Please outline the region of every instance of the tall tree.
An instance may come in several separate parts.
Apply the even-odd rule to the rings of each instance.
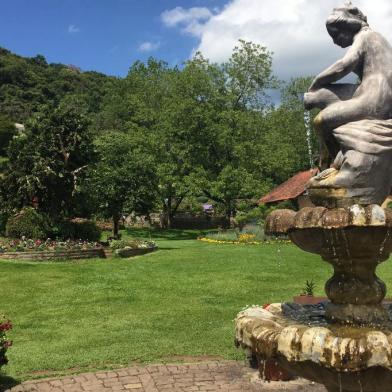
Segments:
[[[34,116],[26,125],[26,130],[17,134],[10,143],[8,150],[8,167],[1,181],[1,186],[3,201],[10,211],[17,210],[27,205],[31,205],[33,199],[39,202],[39,209],[47,213],[55,219],[63,215],[72,215],[73,202],[79,190],[79,186],[88,166],[94,158],[94,154],[91,135],[88,130],[89,120],[72,108],[62,106],[57,109],[47,108],[42,112]]]
[[[258,196],[264,187],[264,180],[259,169],[259,153],[262,133],[261,122],[264,111],[267,105],[266,90],[276,86],[277,82],[273,76],[271,66],[272,59],[271,54],[265,47],[248,42],[240,41],[228,62],[220,65],[209,63],[206,59],[202,64],[198,56],[193,60],[209,73],[214,86],[214,92],[210,99],[213,103],[208,131],[209,135],[207,142],[207,155],[201,164],[193,183],[199,183],[200,190],[211,199],[220,204],[224,207],[225,214],[228,219],[235,213],[238,200]]]
[[[128,134],[114,132],[110,132],[96,139],[95,143],[99,157],[97,164],[90,170],[89,192],[94,195],[99,212],[104,216],[113,220],[113,238],[119,238],[119,223],[123,213],[139,212],[148,213],[153,207],[156,196],[156,179],[152,157],[148,154],[139,141]]]

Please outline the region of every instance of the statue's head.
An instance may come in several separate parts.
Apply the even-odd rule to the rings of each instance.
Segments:
[[[333,39],[334,43],[344,48],[352,45],[355,35],[364,27],[368,26],[367,17],[356,7],[352,6],[350,1],[350,3],[338,8],[335,8],[327,20],[326,25],[328,32]]]

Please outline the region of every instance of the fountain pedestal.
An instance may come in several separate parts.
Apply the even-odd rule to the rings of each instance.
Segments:
[[[305,208],[297,213],[290,210],[279,210],[274,212],[268,217],[266,225],[266,232],[272,234],[288,234],[291,240],[299,247],[305,251],[318,254],[334,267],[334,274],[327,282],[325,288],[326,293],[331,302],[327,307],[326,316],[328,321],[333,322],[364,325],[385,323],[388,319],[388,315],[381,305],[386,293],[386,286],[376,275],[375,270],[380,263],[388,259],[389,255],[392,251],[392,211],[375,205],[364,207],[356,205],[351,207],[330,210],[323,207]]]
[[[276,210],[267,217],[266,234],[285,234],[302,249],[319,255],[334,267],[334,275],[326,282],[325,290],[330,302],[318,305],[275,304],[266,309],[253,307],[240,313],[236,320],[236,340],[239,345],[251,351],[262,359],[272,358],[282,367],[293,373],[326,385],[329,391],[357,391],[390,392],[392,383],[392,325],[389,306],[381,304],[386,292],[386,286],[375,274],[376,267],[388,258],[392,250],[392,211],[375,205],[364,207],[355,205],[348,208],[328,209],[323,207],[305,208],[297,212],[289,210]]]

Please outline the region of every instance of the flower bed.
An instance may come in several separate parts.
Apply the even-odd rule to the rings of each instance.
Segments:
[[[249,225],[240,232],[238,228],[234,229],[222,230],[215,232],[211,232],[198,239],[205,242],[219,244],[238,244],[257,245],[262,243],[265,239],[264,232],[263,228],[257,225]]]
[[[157,245],[151,241],[134,240],[112,241],[109,248],[104,248],[101,243],[84,241],[56,241],[49,239],[45,241],[37,240],[21,239],[23,240],[13,240],[0,242],[0,259],[17,260],[30,260],[35,261],[77,259],[100,258],[107,258],[115,256],[122,257],[130,257],[145,254],[157,250]]]
[[[6,353],[8,349],[12,344],[12,342],[6,338],[6,332],[12,329],[12,325],[10,321],[8,320],[2,319],[4,320],[0,322],[0,368],[8,363],[8,360],[6,356]]]
[[[47,241],[27,239],[23,238],[20,240],[18,239],[0,242],[0,253],[13,252],[24,252],[63,251],[89,250],[99,248],[103,248],[101,244],[97,242],[81,241],[58,241],[49,239],[45,240]]]
[[[72,259],[99,258],[105,257],[105,254],[102,245],[96,242],[80,241],[57,241],[49,239],[45,241],[25,239],[17,240],[4,241],[0,243],[0,259],[34,260]]]

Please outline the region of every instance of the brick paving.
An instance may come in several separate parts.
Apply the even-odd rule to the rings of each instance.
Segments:
[[[264,382],[259,379],[257,371],[247,368],[241,362],[231,361],[211,361],[199,363],[166,365],[161,364],[157,365],[131,367],[113,371],[105,371],[68,376],[54,379],[44,379],[27,381],[4,392],[33,392],[37,391],[48,392],[86,392],[90,391],[103,392],[115,392],[119,391],[138,392],[187,392],[198,391],[221,392],[225,391],[230,392],[252,391],[257,392],[275,392],[279,391],[298,392],[302,391],[311,392],[327,392],[322,386],[300,379],[288,382]]]

